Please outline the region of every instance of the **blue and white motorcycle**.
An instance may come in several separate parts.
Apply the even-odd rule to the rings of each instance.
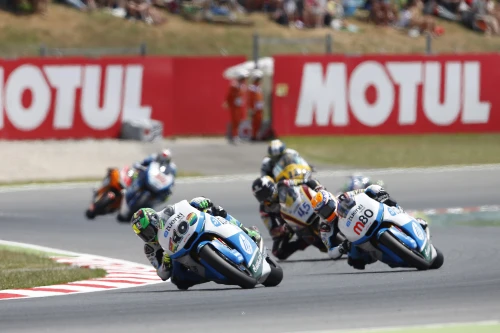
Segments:
[[[175,261],[181,264],[189,270],[207,280],[226,285],[237,285],[245,289],[254,288],[258,283],[268,287],[277,286],[283,279],[283,269],[267,254],[267,249],[262,240],[257,244],[240,228],[221,217],[215,217],[205,212],[201,212],[190,205],[186,199],[175,204],[174,208],[177,213],[166,220],[158,232],[158,240],[164,251]]]
[[[163,199],[170,195],[175,182],[175,177],[173,171],[168,169],[169,166],[153,161],[146,167],[138,168],[139,172],[137,177],[133,182],[130,187],[126,189],[125,195],[122,201],[117,219],[122,222],[130,222],[133,214],[141,208],[154,208],[154,206],[164,201]]]
[[[419,222],[400,208],[388,206],[373,199],[364,193],[355,196],[353,200],[347,200],[338,211],[339,215],[338,226],[341,233],[351,242],[351,246],[355,246],[374,259],[378,260],[392,267],[411,267],[419,270],[438,269],[443,265],[444,256],[431,242],[429,226],[424,229]]]

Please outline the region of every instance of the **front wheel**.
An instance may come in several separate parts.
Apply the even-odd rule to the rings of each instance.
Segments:
[[[201,249],[199,253],[200,257],[205,261],[214,269],[218,272],[225,276],[228,280],[244,289],[250,289],[255,287],[257,283],[257,280],[247,275],[236,267],[232,265],[219,255],[217,251],[207,244]]]
[[[406,263],[413,267],[417,268],[419,270],[428,270],[431,265],[424,258],[420,256],[412,250],[405,246],[390,233],[387,231],[380,236],[379,242],[390,250],[400,258]]]
[[[281,267],[271,258],[267,255],[266,260],[271,267],[271,271],[270,273],[266,279],[262,284],[266,287],[274,287],[280,284],[283,278],[283,271]]]

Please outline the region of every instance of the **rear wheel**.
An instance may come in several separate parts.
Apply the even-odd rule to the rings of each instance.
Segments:
[[[199,254],[202,259],[207,262],[210,266],[223,275],[230,281],[235,284],[245,289],[250,289],[255,287],[257,283],[257,280],[250,276],[249,276],[228,262],[215,250],[211,246],[207,244],[200,250]]]
[[[379,242],[390,250],[399,257],[405,262],[411,266],[416,268],[419,270],[426,270],[430,268],[430,263],[413,251],[404,245],[389,232],[387,231],[380,236]]]
[[[266,287],[274,287],[280,284],[283,278],[283,271],[281,267],[271,258],[267,255],[266,260],[271,267],[271,271],[270,273],[266,279],[262,284]]]

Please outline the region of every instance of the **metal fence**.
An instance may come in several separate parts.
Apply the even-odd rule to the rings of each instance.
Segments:
[[[254,33],[252,47],[252,57],[255,62],[261,57],[261,47],[265,45],[270,45],[274,46],[283,45],[297,45],[302,48],[302,53],[307,53],[305,48],[308,45],[315,44],[316,46],[320,45],[324,45],[324,50],[325,54],[333,54],[334,41],[332,36],[327,33],[325,37],[307,38],[290,38],[268,37],[264,37]],[[425,39],[425,54],[429,55],[433,53],[432,50],[432,38],[431,34],[426,34]]]
[[[147,43],[143,43],[139,45],[131,47],[101,48],[67,48],[51,47],[44,45],[30,45],[15,49],[9,49],[0,47],[0,58],[13,58],[29,56],[41,56],[39,57],[52,56],[60,57],[69,56],[79,56],[92,57],[109,56],[134,55],[147,56]]]

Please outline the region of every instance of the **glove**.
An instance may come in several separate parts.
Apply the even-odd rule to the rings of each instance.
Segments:
[[[227,212],[220,206],[215,206],[213,207],[212,208],[212,215],[215,216],[219,216],[225,218],[227,217]]]
[[[351,249],[351,244],[348,240],[344,240],[338,247],[338,251],[343,255],[347,254]]]
[[[208,208],[212,207],[213,204],[210,199],[203,197],[198,197],[193,199],[192,199],[190,203],[191,205],[192,206],[201,211]]]
[[[172,267],[171,259],[169,255],[166,253],[164,253],[162,260],[162,264],[166,269],[170,270]]]

